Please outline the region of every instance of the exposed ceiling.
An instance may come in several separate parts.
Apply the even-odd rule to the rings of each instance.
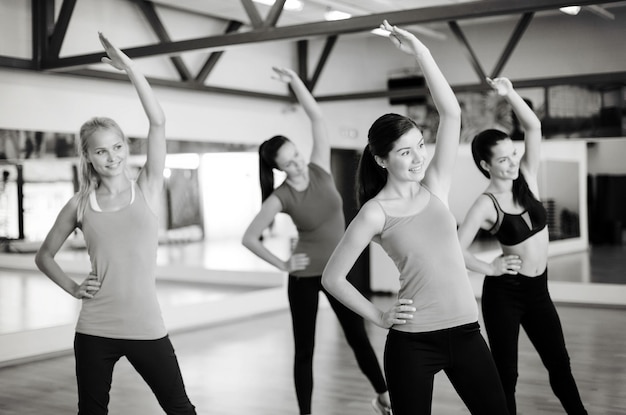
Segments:
[[[159,39],[159,43],[124,49],[133,58],[153,56],[168,56],[176,68],[180,79],[176,80],[150,79],[152,83],[166,86],[281,100],[292,98],[207,86],[205,81],[227,46],[279,40],[291,40],[297,43],[300,74],[307,74],[309,66],[314,68],[312,77],[305,80],[312,91],[339,35],[366,33],[388,18],[392,23],[409,27],[414,31],[433,37],[441,36],[440,28],[447,27],[463,46],[480,80],[488,76],[498,76],[536,13],[559,13],[557,8],[570,5],[567,1],[551,0],[151,0],[126,0],[137,5]],[[60,71],[77,75],[116,79],[124,79],[122,75],[89,69],[89,65],[99,62],[102,53],[60,57],[60,52],[77,0],[31,0],[33,15],[33,58],[29,60],[0,56],[0,66],[35,70]],[[492,73],[484,73],[481,63],[474,53],[457,21],[480,23],[492,19],[511,19],[514,30]],[[158,13],[160,8],[168,8],[225,21],[226,32],[180,41],[172,41]],[[610,18],[610,7],[624,7],[625,1],[609,1],[579,0],[584,12],[593,12],[600,18]],[[197,50],[212,51],[199,73],[192,73],[180,57],[181,53]],[[326,37],[326,45],[319,61],[309,65],[307,59],[308,38]],[[324,14],[328,9],[351,14],[350,18],[326,22]],[[369,98],[391,93],[387,91],[373,93],[366,92],[350,96],[332,97],[326,99],[350,99]],[[301,9],[293,11],[291,7],[293,1],[301,1]],[[55,3],[61,5],[59,14],[55,19]],[[395,94],[412,94],[416,91],[396,91]],[[626,73],[618,73],[619,80],[626,80]],[[464,87],[477,89],[485,86],[480,84]]]

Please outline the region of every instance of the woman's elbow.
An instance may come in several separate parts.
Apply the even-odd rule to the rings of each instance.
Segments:
[[[45,267],[46,257],[50,256],[48,255],[41,249],[39,249],[36,254],[34,258],[35,265],[36,265],[38,269],[42,271]]]
[[[322,285],[324,288],[326,290],[332,294],[332,293],[336,292],[338,279],[333,276],[325,271],[322,276]]]

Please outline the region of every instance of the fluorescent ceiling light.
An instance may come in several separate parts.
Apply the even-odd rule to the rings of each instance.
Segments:
[[[559,10],[564,13],[570,15],[576,15],[580,12],[581,8],[581,6],[568,6],[566,7],[561,7]]]
[[[351,16],[351,14],[337,10],[327,9],[325,13],[324,14],[325,20],[330,21],[349,19]]]
[[[301,11],[303,8],[303,2],[300,0],[286,0],[283,7],[284,10],[293,11]],[[270,6],[274,5],[275,1],[276,0],[253,0],[254,2]]]

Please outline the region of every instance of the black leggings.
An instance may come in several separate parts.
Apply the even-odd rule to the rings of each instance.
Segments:
[[[196,414],[195,408],[189,400],[186,393],[178,363],[173,347],[168,336],[155,340],[132,340],[107,338],[76,333],[74,343],[79,400],[78,406],[80,415],[99,415],[108,413],[108,403],[114,365],[124,355],[153,391],[159,403],[166,413],[172,415],[189,415]]]
[[[353,350],[359,367],[369,380],[377,393],[384,393],[387,388],[378,360],[367,335],[363,319],[342,304],[326,291],[321,284],[321,276],[315,277],[298,277],[290,275],[288,282],[288,296],[291,313],[295,347],[294,376],[296,393],[301,414],[310,414],[313,385],[313,355],[319,296],[320,291],[325,293],[342,327],[348,343]]]
[[[531,277],[520,274],[515,275],[487,276],[484,281],[482,299],[482,311],[490,346],[506,395],[510,415],[516,415],[515,391],[518,375],[518,342],[520,325],[523,327],[548,371],[550,384],[555,394],[561,402],[567,414],[587,414],[582,402],[571,371],[570,362],[559,317],[548,291],[546,270],[541,276]]]
[[[385,349],[385,370],[394,415],[431,415],[434,375],[443,369],[451,383],[471,413],[475,415],[507,415],[506,402],[496,368],[486,343],[480,332],[480,328],[477,322],[451,328],[427,332],[409,333],[391,329],[388,334]]]

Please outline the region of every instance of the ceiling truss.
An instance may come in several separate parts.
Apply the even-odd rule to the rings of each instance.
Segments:
[[[293,40],[298,58],[298,71],[308,88],[313,91],[340,35],[350,33],[368,31],[385,19],[397,25],[405,25],[434,22],[446,22],[454,35],[463,47],[470,62],[480,81],[476,84],[452,86],[457,91],[482,90],[486,88],[485,77],[497,77],[505,66],[537,11],[550,10],[569,5],[568,1],[548,0],[526,0],[513,2],[509,0],[489,0],[368,15],[338,21],[318,22],[289,26],[276,26],[286,0],[276,0],[264,19],[252,0],[240,0],[250,21],[251,31],[238,31],[245,23],[237,21],[227,21],[225,33],[182,41],[172,41],[165,26],[157,14],[157,6],[150,0],[127,0],[137,6],[158,38],[160,43],[124,49],[125,53],[132,58],[168,55],[180,79],[174,80],[149,78],[151,84],[177,88],[266,99],[289,101],[294,100],[293,95],[268,94],[206,85],[206,80],[224,52],[220,50],[212,51],[197,74],[193,74],[179,55],[184,52],[206,49],[217,49],[232,45],[250,44],[268,41]],[[86,66],[100,62],[102,53],[60,57],[60,52],[77,0],[62,0],[58,19],[54,21],[55,0],[32,0],[33,56],[31,60],[0,56],[0,67],[46,71],[115,80],[128,80],[123,74],[91,69]],[[493,70],[489,73],[485,70],[459,25],[458,20],[488,17],[501,15],[521,15]],[[626,72],[537,80],[514,80],[517,86],[548,86],[567,82],[586,83],[599,81],[622,82],[626,79]],[[320,97],[315,97],[321,101],[329,101],[363,99],[386,97],[405,97],[427,92],[419,88],[407,88],[399,90],[371,91]],[[324,48],[311,76],[309,78],[308,38],[326,36]],[[576,1],[582,6],[596,6],[598,0]],[[609,0],[601,3],[618,2]]]

